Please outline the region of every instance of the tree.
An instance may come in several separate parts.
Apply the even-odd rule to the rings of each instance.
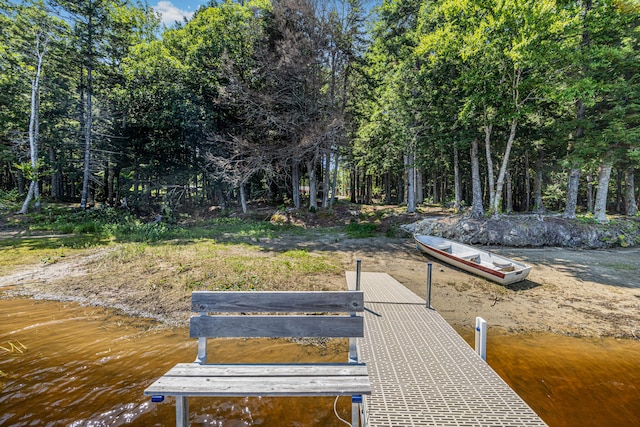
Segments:
[[[78,51],[78,60],[81,68],[80,97],[82,101],[82,122],[84,129],[84,149],[82,189],[80,203],[81,209],[86,209],[89,203],[90,193],[89,183],[91,175],[92,149],[92,132],[94,124],[94,118],[95,72],[100,70],[107,60],[121,55],[112,55],[112,49],[119,47],[127,47],[113,41],[118,33],[118,27],[125,23],[126,30],[131,34],[136,26],[140,25],[147,34],[154,29],[154,24],[147,25],[147,20],[132,19],[127,23],[123,17],[126,13],[127,8],[136,9],[124,0],[54,0],[61,9],[60,13],[72,24]],[[136,39],[131,37],[128,43],[133,43]]]
[[[64,23],[52,16],[42,0],[20,4],[10,8],[13,18],[10,32],[21,37],[9,40],[9,47],[13,53],[13,62],[30,82],[30,101],[28,127],[28,135],[30,158],[30,163],[22,165],[22,171],[31,181],[28,192],[19,213],[27,214],[31,201],[35,199],[35,206],[38,210],[40,206],[40,173],[41,162],[39,156],[40,122],[40,106],[41,82],[48,53],[64,31]]]

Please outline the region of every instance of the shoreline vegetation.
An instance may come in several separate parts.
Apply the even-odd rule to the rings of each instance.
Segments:
[[[0,278],[2,297],[25,296],[116,308],[131,316],[150,317],[169,325],[184,325],[190,315],[188,301],[192,291],[202,289],[236,290],[336,290],[345,288],[344,272],[355,269],[356,259],[362,259],[364,271],[385,271],[419,295],[424,295],[426,262],[434,263],[432,305],[459,331],[472,327],[476,315],[484,317],[492,327],[507,332],[549,332],[572,336],[640,339],[640,288],[634,282],[640,272],[636,262],[640,249],[619,244],[615,249],[585,250],[581,248],[495,246],[491,249],[534,265],[530,279],[505,288],[422,256],[412,244],[406,224],[419,224],[426,221],[442,233],[461,233],[465,224],[445,210],[425,207],[418,214],[408,214],[390,206],[365,206],[341,203],[332,211],[306,212],[259,206],[249,215],[218,210],[194,211],[172,224],[150,218],[142,219],[111,209],[80,211],[64,206],[51,206],[40,214],[16,217],[4,211],[1,225]],[[624,242],[638,242],[638,235],[627,230]],[[507,216],[505,228],[514,225],[513,216]],[[539,217],[532,217],[522,223],[540,222]],[[592,224],[575,220],[587,230]],[[519,228],[521,236],[527,236],[527,228]],[[615,220],[609,226],[615,236]]]

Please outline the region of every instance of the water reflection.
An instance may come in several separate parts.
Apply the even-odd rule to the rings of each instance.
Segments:
[[[113,311],[62,303],[18,299],[0,300],[0,345],[8,351],[0,349],[0,426],[118,426],[123,425],[146,426],[162,426],[174,424],[174,399],[168,398],[161,404],[152,403],[142,393],[147,386],[176,363],[192,361],[196,354],[196,341],[188,338],[188,328],[159,328],[155,322],[118,316]],[[246,426],[250,425],[277,426],[342,425],[333,415],[333,398],[249,398],[227,399],[193,398],[190,402],[191,426]],[[333,342],[324,347],[308,345],[303,346],[277,340],[225,340],[223,345],[210,345],[210,360],[231,361],[342,361],[346,359],[346,345],[342,342]],[[348,398],[341,398],[338,407],[340,415],[348,418],[350,409]]]

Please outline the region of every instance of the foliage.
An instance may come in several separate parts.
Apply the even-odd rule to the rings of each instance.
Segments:
[[[0,4],[0,189],[24,191],[30,177],[40,179],[44,200],[80,200],[83,209],[95,201],[138,208],[148,213],[162,199],[177,221],[181,208],[204,204],[225,208],[239,200],[245,210],[248,198],[264,197],[298,207],[303,199],[315,211],[321,188],[323,208],[327,208],[329,194],[340,178],[353,201],[393,200],[413,210],[413,195],[438,203],[465,200],[474,207],[490,206],[492,213],[538,209],[542,201],[559,210],[571,193],[560,180],[568,167],[592,171],[605,164],[631,179],[640,159],[640,7],[631,0],[563,2],[556,0],[383,0],[365,23],[366,8],[361,0],[209,2],[190,19],[159,32],[159,19],[151,7],[129,0],[25,0]],[[175,225],[147,224],[134,219],[111,222],[79,217],[54,226],[64,232],[99,232],[125,240],[127,232],[147,241],[188,234]],[[42,85],[29,103],[39,30],[51,35],[50,50],[43,64]],[[40,126],[34,151],[27,152],[28,123]],[[478,145],[485,149],[472,156],[469,149]],[[510,200],[502,196],[510,178]],[[36,107],[40,113],[37,120],[28,113]],[[486,182],[487,194],[475,183]],[[587,199],[584,187],[579,199]]]
[[[345,231],[347,235],[351,238],[364,238],[371,237],[375,236],[377,229],[376,224],[372,223],[351,222],[345,226]]]

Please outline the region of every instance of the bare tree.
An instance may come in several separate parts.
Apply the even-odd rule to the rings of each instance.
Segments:
[[[225,143],[226,146],[233,147],[234,151],[223,155],[215,155],[210,152],[205,154],[205,158],[212,172],[212,176],[225,182],[239,190],[241,204],[243,212],[246,214],[248,210],[245,186],[254,175],[261,173],[267,176],[273,176],[272,161],[268,157],[269,151],[260,146],[238,136],[233,136],[228,142],[220,139],[213,142],[220,143]]]

